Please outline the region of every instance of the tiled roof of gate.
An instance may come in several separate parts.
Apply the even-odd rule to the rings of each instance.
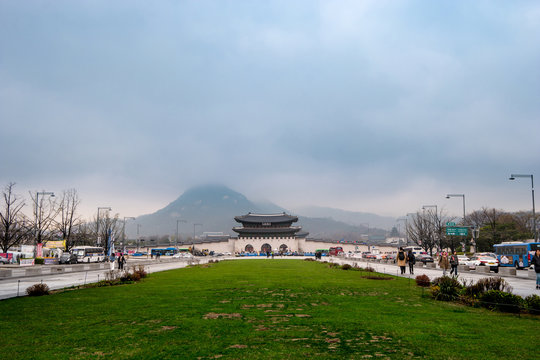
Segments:
[[[288,234],[295,233],[301,230],[301,227],[274,228],[268,227],[270,228],[250,228],[238,227],[234,227],[232,230],[238,233],[242,233],[243,234],[247,233],[266,234]]]
[[[245,215],[241,216],[237,216],[234,218],[237,222],[242,223],[277,223],[296,222],[298,221],[298,217],[286,214],[285,212],[277,214],[261,214],[249,213]]]

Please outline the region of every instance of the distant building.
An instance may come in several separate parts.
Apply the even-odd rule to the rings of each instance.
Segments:
[[[236,216],[234,220],[243,225],[235,228],[231,229],[239,234],[235,246],[235,252],[243,252],[298,251],[300,250],[297,239],[306,237],[309,234],[305,232],[300,233],[302,227],[291,225],[298,221],[298,217],[284,213],[272,214],[261,214],[249,213],[242,216]]]

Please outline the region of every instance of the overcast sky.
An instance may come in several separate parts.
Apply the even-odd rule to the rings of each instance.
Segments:
[[[535,174],[540,185],[540,1],[312,1],[0,1],[0,183],[17,182],[16,190],[27,197],[28,191],[78,189],[85,215],[92,216],[98,206],[110,206],[122,216],[136,216],[161,209],[193,185],[222,183],[252,199],[267,199],[287,208],[316,205],[400,216],[434,203],[459,217],[462,210],[461,198],[445,199],[447,193],[465,193],[468,211],[485,206],[514,211],[531,209],[531,180],[508,181],[510,173]]]

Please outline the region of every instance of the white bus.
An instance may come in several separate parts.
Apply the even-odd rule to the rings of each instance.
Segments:
[[[105,255],[103,247],[83,246],[79,246],[72,249],[72,254],[77,255],[77,262],[79,263],[100,262],[105,260]]]
[[[425,250],[418,246],[408,246],[403,248],[405,249],[404,250],[407,254],[410,250],[415,255],[422,254],[420,253],[425,252],[423,251]]]

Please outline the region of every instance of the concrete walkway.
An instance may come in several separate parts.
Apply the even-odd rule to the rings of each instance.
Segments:
[[[334,257],[330,257],[324,260],[341,264],[349,264],[353,267],[356,263],[359,267],[365,268],[369,266],[378,272],[408,278],[414,280],[416,276],[425,274],[432,280],[443,275],[442,269],[414,266],[414,275],[409,274],[409,269],[407,265],[405,275],[400,275],[400,270],[397,265],[390,263],[385,263],[369,262],[364,259],[357,259]],[[540,290],[535,289],[536,281],[528,276],[528,270],[518,270],[516,276],[504,276],[494,273],[487,273],[483,274],[471,272],[464,272],[458,273],[458,279],[462,281],[465,280],[470,282],[471,280],[475,282],[482,278],[493,276],[501,276],[507,281],[512,288],[512,292],[523,297],[533,294],[540,295]]]
[[[42,282],[48,285],[51,290],[55,290],[92,283],[105,279],[106,275],[110,270],[110,266],[106,269],[68,272],[55,274],[19,277],[14,277],[0,280],[0,299],[5,299],[20,296],[26,296],[26,290],[29,286]],[[213,258],[195,258],[193,259],[168,259],[163,261],[149,260],[128,260],[127,267],[142,265],[148,273],[163,271],[185,267],[192,264],[206,263]]]

